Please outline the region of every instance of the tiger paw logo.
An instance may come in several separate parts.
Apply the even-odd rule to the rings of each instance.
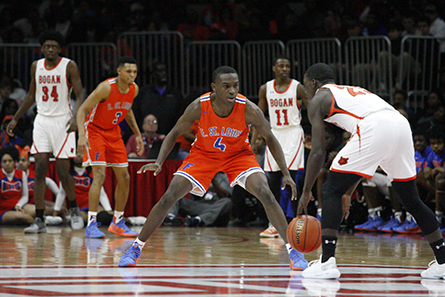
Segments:
[[[348,160],[349,158],[340,157],[340,160],[338,161],[339,165],[344,165],[348,163]]]

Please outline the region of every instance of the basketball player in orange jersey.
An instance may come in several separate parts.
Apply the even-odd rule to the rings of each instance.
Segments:
[[[289,77],[291,67],[289,58],[285,57],[279,57],[274,60],[272,69],[275,74],[275,79],[269,81],[261,86],[259,90],[259,100],[258,105],[264,113],[268,110],[270,125],[273,133],[279,142],[283,150],[287,167],[289,170],[294,181],[299,170],[304,170],[304,132],[300,124],[302,118],[300,110],[303,102],[306,106],[306,95],[304,87],[300,82]],[[281,191],[280,191],[282,175],[279,167],[271,154],[270,150],[266,147],[264,166],[264,170],[269,173],[268,177],[269,185],[276,200],[280,202]],[[279,235],[275,227],[270,224],[268,228],[259,234],[263,237],[278,237]],[[293,219],[294,213],[285,213],[288,218]],[[256,139],[256,130],[252,135],[252,139]]]
[[[187,131],[195,120],[199,120],[198,132],[190,153],[185,159],[174,176],[167,190],[149,214],[144,226],[135,242],[126,252],[119,261],[118,266],[135,266],[144,244],[161,224],[172,206],[189,192],[201,196],[205,194],[216,172],[222,171],[226,173],[232,186],[238,184],[257,197],[263,204],[269,219],[276,228],[285,242],[291,261],[291,267],[295,270],[301,270],[307,268],[307,263],[302,254],[292,249],[286,241],[286,229],[288,224],[282,211],[269,188],[265,174],[259,165],[248,141],[249,125],[253,125],[266,141],[283,174],[283,186],[289,185],[292,190],[292,195],[296,196],[296,186],[286,166],[283,152],[279,143],[271,131],[262,111],[253,103],[244,96],[238,93],[239,87],[238,75],[235,69],[227,66],[221,66],[214,71],[211,86],[213,91],[205,94],[193,101],[187,108],[174,127],[165,138],[156,162],[144,165],[138,172],[142,173],[148,170],[153,171],[155,176],[162,170],[162,165],[180,135]]]
[[[107,166],[111,166],[115,174],[117,181],[115,192],[115,198],[116,202],[113,220],[109,226],[108,231],[122,236],[135,237],[137,233],[129,229],[125,224],[123,217],[125,206],[128,198],[130,177],[128,171],[128,160],[125,145],[121,135],[119,124],[125,119],[136,136],[137,150],[138,155],[142,154],[144,150],[143,140],[131,107],[134,99],[140,90],[135,82],[137,75],[137,64],[134,58],[126,56],[119,59],[117,71],[118,76],[104,81],[92,92],[79,109],[77,114],[78,134],[78,152],[84,155],[83,166],[92,166],[94,178],[89,193],[88,225],[85,232],[85,237],[98,238],[105,237],[104,233],[99,230],[97,223],[97,215],[100,197],[100,192],[105,180]]]
[[[34,62],[31,66],[31,81],[28,94],[6,129],[8,135],[14,136],[13,130],[19,120],[23,115],[35,102],[37,106],[37,115],[34,122],[33,139],[31,150],[35,160],[35,173],[34,194],[36,209],[36,215],[35,222],[29,227],[24,229],[25,233],[46,233],[46,228],[43,217],[45,207],[46,179],[51,153],[56,159],[56,168],[57,174],[68,196],[71,220],[71,227],[76,230],[82,229],[84,225],[76,201],[74,180],[69,173],[70,162],[68,158],[74,158],[76,154],[75,140],[76,122],[75,118],[77,110],[84,100],[84,94],[78,67],[74,61],[59,56],[63,43],[63,36],[58,32],[47,31],[40,38],[41,48],[44,58]],[[72,89],[76,97],[75,109],[73,115],[70,103],[70,96]]]
[[[324,122],[332,123],[351,133],[351,137],[344,147],[338,152],[331,165],[327,180],[323,186],[323,201],[321,222],[322,226],[322,254],[319,260],[314,261],[302,274],[305,278],[335,279],[341,277],[336,265],[335,253],[338,231],[343,217],[342,196],[349,189],[355,186],[362,177],[371,178],[379,165],[392,181],[392,186],[405,208],[415,219],[434,252],[436,260],[431,262],[428,269],[421,273],[422,278],[445,278],[445,243],[434,213],[420,200],[416,187],[416,166],[414,156],[414,148],[410,126],[406,118],[380,97],[360,87],[335,85],[335,73],[327,64],[319,63],[310,67],[305,73],[304,84],[309,98],[308,116],[312,126],[312,147],[306,166],[306,172],[304,185],[298,208],[298,215],[306,209],[309,200],[313,199],[311,190],[325,159],[325,131]]]

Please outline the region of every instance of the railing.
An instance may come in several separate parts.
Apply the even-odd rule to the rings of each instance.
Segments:
[[[241,87],[240,92],[250,98],[257,98],[260,86],[270,79],[274,78],[272,71],[272,64],[274,59],[278,56],[284,55],[285,51],[285,44],[281,41],[277,40],[275,41],[266,41],[248,42],[243,45],[242,50],[242,72],[240,73]]]
[[[78,64],[81,72],[81,78],[87,92],[91,92],[100,81],[115,74],[117,66],[116,62],[121,55],[132,55],[138,62],[139,72],[137,82],[141,87],[152,82],[152,66],[156,61],[166,64],[169,83],[181,90],[184,96],[193,95],[210,90],[211,76],[214,69],[222,65],[233,66],[240,73],[240,92],[252,99],[257,98],[259,87],[267,81],[274,78],[272,71],[272,62],[278,56],[286,54],[292,61],[291,76],[301,81],[307,68],[314,63],[323,62],[329,64],[337,71],[337,83],[362,86],[392,102],[393,89],[400,88],[410,95],[410,106],[416,109],[423,106],[424,97],[431,90],[439,86],[439,68],[442,61],[439,53],[440,39],[432,37],[423,37],[411,36],[403,38],[402,47],[404,54],[397,56],[391,54],[391,41],[385,36],[363,37],[350,38],[343,45],[337,38],[328,38],[297,40],[290,41],[285,45],[280,40],[270,41],[247,42],[242,47],[237,41],[216,41],[194,42],[185,45],[182,34],[176,31],[166,32],[126,32],[119,35],[117,45],[110,43],[83,43],[69,44],[63,54],[72,59]],[[42,57],[39,44],[0,44],[0,71],[21,81],[25,88],[29,87],[30,78],[29,69],[33,61]]]
[[[43,57],[40,51],[40,44],[10,44],[0,43],[0,66],[1,72],[21,81],[22,85],[25,89],[28,89],[30,82],[31,77],[30,74],[30,67],[33,62]]]
[[[115,44],[111,43],[74,43],[68,45],[66,48],[66,55],[76,62],[79,68],[80,73],[83,86],[87,93],[87,94],[93,91],[100,82],[110,77],[116,73],[117,63],[117,52]]]
[[[321,38],[319,39],[314,39],[292,40],[287,43],[286,50],[287,55],[291,60],[291,76],[302,82],[305,71],[313,64],[322,62],[328,64],[336,71],[337,77],[337,83],[343,84],[344,71],[342,71],[341,42],[336,38]]]
[[[138,77],[137,82],[141,87],[153,82],[152,69],[154,63],[159,62],[165,63],[167,67],[168,80],[170,84],[179,88],[184,91],[184,46],[183,35],[177,31],[159,32],[124,32],[118,36],[117,46],[118,50],[118,57],[127,55],[131,55],[138,61]]]
[[[440,45],[440,40],[445,40],[427,36],[421,37],[411,36],[407,36],[402,39],[402,49],[406,54],[401,61],[399,73],[399,80],[405,84],[405,88],[408,92],[408,103],[411,108],[415,110],[419,107],[423,107],[425,98],[429,93],[431,91],[439,86],[440,78],[439,74],[441,62]]]
[[[392,95],[391,88],[393,85],[393,76],[390,74],[393,73],[392,64],[391,43],[388,37],[384,36],[372,36],[368,37],[353,37],[348,39],[345,44],[345,57],[346,75],[345,84],[360,86],[383,97],[392,102]]]
[[[185,77],[184,94],[194,95],[198,96],[207,91],[211,91],[212,73],[217,67],[225,65],[230,66],[239,71],[241,63],[240,64],[241,48],[239,43],[235,41],[207,41],[203,42],[192,42],[187,45],[185,57]]]

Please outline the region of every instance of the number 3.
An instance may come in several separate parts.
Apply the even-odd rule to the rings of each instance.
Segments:
[[[116,112],[115,116],[117,117],[113,120],[112,124],[113,123],[114,124],[118,124],[117,123],[119,119],[122,115],[122,112]]]

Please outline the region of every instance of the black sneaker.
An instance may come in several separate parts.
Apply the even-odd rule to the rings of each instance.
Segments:
[[[187,215],[184,222],[185,226],[190,227],[196,227],[203,226],[202,220],[196,217],[192,217],[189,215]]]
[[[163,222],[163,225],[166,226],[180,226],[184,223],[183,222],[182,218],[175,216],[166,216]]]

